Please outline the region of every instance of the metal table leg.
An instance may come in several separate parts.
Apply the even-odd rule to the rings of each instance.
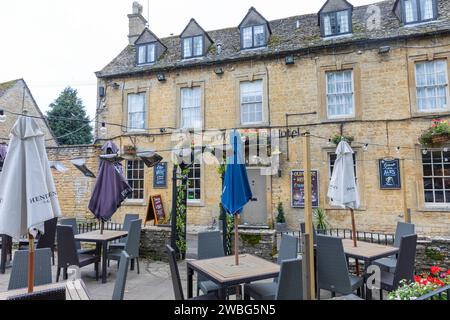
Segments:
[[[107,241],[103,241],[102,244],[102,282],[103,284],[107,282]]]
[[[189,299],[193,297],[193,277],[194,271],[188,265],[187,270],[187,293],[188,297],[187,298]]]

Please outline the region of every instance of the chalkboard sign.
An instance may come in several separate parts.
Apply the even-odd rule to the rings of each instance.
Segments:
[[[380,187],[382,189],[390,190],[395,189],[401,189],[400,164],[399,159],[380,159],[379,162]]]
[[[161,224],[159,223],[164,223],[166,216],[165,217],[165,212],[161,195],[153,195],[155,196],[150,196],[148,201],[147,208],[147,212],[146,217],[145,224],[149,221],[155,220],[155,225]]]
[[[291,174],[291,206],[294,208],[304,208],[305,205],[304,200],[304,170],[293,170]],[[312,194],[312,206],[315,208],[319,207],[319,179],[317,170],[311,170]]]
[[[162,162],[154,166],[154,172],[153,187],[156,188],[167,188],[167,162]]]

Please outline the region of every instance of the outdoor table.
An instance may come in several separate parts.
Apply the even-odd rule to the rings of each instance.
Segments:
[[[7,257],[10,252],[11,252],[12,246],[12,238],[6,235],[2,234],[0,236],[2,240],[1,249],[0,268],[0,273],[5,274],[5,270],[7,266]]]
[[[250,254],[244,254],[239,256],[240,265],[235,266],[235,256],[229,256],[211,259],[187,261],[187,270],[188,276],[187,280],[188,290],[188,298],[193,298],[193,277],[194,271],[217,284],[219,287],[219,299],[224,301],[226,294],[226,289],[230,287],[245,283],[278,277],[280,270],[279,265]]]
[[[90,242],[96,244],[96,249],[97,253],[102,255],[102,283],[107,283],[107,251],[108,243],[110,242],[127,236],[129,232],[123,231],[116,231],[104,230],[102,235],[99,230],[91,232],[75,235],[75,240],[85,242]]]
[[[45,285],[38,286],[34,288],[34,293],[38,293],[43,291],[56,290],[66,288],[66,300],[90,300],[90,296],[83,281],[78,279],[76,282],[71,281],[54,283]],[[9,299],[18,296],[26,295],[28,292],[28,288],[23,288],[0,293],[0,301]]]
[[[345,253],[347,257],[355,259],[357,265],[359,260],[364,261],[364,275],[366,275],[367,268],[372,262],[381,258],[388,257],[397,254],[400,249],[395,247],[389,246],[385,246],[377,244],[365,242],[357,242],[358,247],[354,247],[353,241],[349,239],[343,239],[342,241]],[[369,290],[367,290],[367,297],[370,297]]]

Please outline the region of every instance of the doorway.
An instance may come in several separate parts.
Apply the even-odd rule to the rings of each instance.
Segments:
[[[244,208],[241,216],[243,225],[256,226],[267,226],[267,176],[261,174],[261,170],[258,168],[247,168],[247,171],[251,189],[252,191],[254,201],[249,202]]]

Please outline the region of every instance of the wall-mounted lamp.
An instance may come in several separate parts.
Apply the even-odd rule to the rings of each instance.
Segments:
[[[4,123],[6,121],[6,117],[5,113],[3,109],[0,109],[0,123]]]
[[[107,132],[106,123],[104,122],[101,123],[100,132],[102,134],[106,134]]]
[[[379,48],[379,54],[386,54],[390,52],[391,48],[390,46],[383,46]]]
[[[119,84],[115,82],[111,85],[112,87],[112,88],[116,90],[120,88],[120,84]]]
[[[289,55],[285,57],[285,64],[287,65],[291,65],[295,64],[295,59],[293,55]]]
[[[160,133],[166,133],[167,131],[167,129],[165,128],[160,128]]]
[[[282,170],[280,169],[278,169],[277,175],[278,173],[278,178],[281,178],[282,176]]]
[[[105,97],[105,87],[101,86],[98,88],[99,96],[101,98]]]
[[[223,75],[224,73],[224,71],[222,67],[216,67],[214,70],[214,71],[216,75]]]
[[[164,73],[158,73],[157,76],[158,81],[162,82],[166,81],[166,77]]]

